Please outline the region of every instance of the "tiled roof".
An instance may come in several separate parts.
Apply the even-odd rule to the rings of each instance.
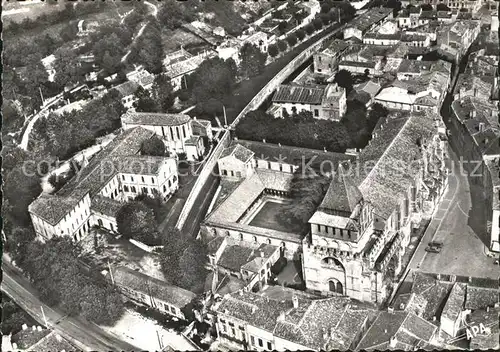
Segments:
[[[367,81],[356,86],[355,85],[355,90],[364,92],[368,93],[371,97],[373,97],[379,92],[381,88],[380,84],[374,82],[370,80]]]
[[[61,351],[75,351],[76,349],[72,344],[60,336],[54,331],[29,348],[30,350],[37,351],[54,351],[52,352]]]
[[[205,59],[207,59],[212,55],[198,55],[196,56],[190,57],[181,61],[174,62],[165,60],[164,62],[165,70],[165,75],[172,79],[179,76],[189,73],[197,69]]]
[[[339,66],[356,67],[375,68],[376,64],[375,62],[369,62],[351,61],[344,60],[339,63]]]
[[[318,168],[322,166],[324,172],[330,172],[332,168],[336,168],[339,162],[347,160],[352,160],[356,157],[340,153],[328,152],[312,149],[279,145],[271,143],[267,143],[243,140],[232,141],[242,145],[255,153],[255,158],[264,160],[275,161],[281,160],[281,162],[298,166],[304,164],[309,165],[313,168]]]
[[[481,333],[473,336],[470,342],[470,350],[499,350],[499,333],[500,331],[498,322],[499,320],[500,308],[496,308],[491,308],[487,311],[484,309],[479,309],[472,312],[468,317],[468,323],[472,326],[478,326],[481,324],[490,330],[489,333]]]
[[[383,33],[373,32],[369,32],[364,35],[364,38],[369,39],[389,40],[400,40],[402,35],[401,33]]]
[[[42,329],[41,331],[35,330],[29,327],[28,329],[19,331],[19,332],[13,335],[11,341],[17,344],[19,348],[27,350],[45,337],[50,334],[51,331],[48,329]]]
[[[194,135],[192,136],[186,140],[185,139],[185,144],[188,145],[194,146],[198,145],[198,143],[201,138],[200,136]]]
[[[329,350],[334,349],[349,349],[361,328],[373,311],[369,309],[361,309],[349,305],[349,299],[344,297],[336,297],[324,299],[315,299],[307,298],[297,293],[298,307],[294,308],[292,303],[288,300],[281,301],[265,297],[249,292],[240,292],[225,296],[217,311],[247,322],[251,325],[269,332],[275,336],[308,348]]]
[[[392,336],[395,337],[398,342],[405,345],[416,346],[420,341],[429,342],[437,330],[435,326],[416,315],[412,313],[400,311],[391,312],[380,312],[376,319],[370,327],[358,345],[357,349],[370,349],[383,350],[382,346],[386,347]]]
[[[466,295],[465,308],[473,310],[482,308],[484,309],[488,306],[492,307],[497,303],[499,302],[500,296],[500,290],[496,289],[478,287],[467,285]]]
[[[221,159],[228,156],[233,156],[238,160],[239,160],[244,163],[248,162],[254,155],[254,153],[250,150],[244,146],[238,143],[234,144],[234,143],[227,148],[223,151],[220,157],[220,159]]]
[[[281,85],[277,90],[272,99],[273,102],[282,103],[289,103],[308,104],[321,105],[326,86],[321,86],[315,87],[294,85],[288,84],[290,85]]]
[[[401,63],[398,70],[400,72],[420,73],[423,71],[430,71],[433,64],[433,62],[429,61],[423,61],[404,59]]]
[[[92,158],[89,164],[67,183],[53,196],[41,196],[29,205],[29,211],[42,218],[48,222],[55,225],[88,193],[90,193],[91,198],[95,195],[115,176],[117,171],[115,161],[121,157],[134,155],[138,153],[143,141],[153,136],[154,132],[145,129],[140,127],[124,131]]]
[[[161,280],[149,276],[145,274],[128,268],[123,266],[112,268],[114,282],[118,285],[126,287],[154,298],[160,299],[177,307],[182,308],[191,302],[196,296],[194,293],[176,286],[173,286]]]
[[[117,171],[121,173],[141,175],[157,175],[160,167],[164,165],[167,159],[174,159],[172,158],[168,158],[155,156],[141,155],[133,155],[129,156],[116,157],[113,159]]]
[[[329,45],[324,49],[322,53],[324,54],[331,55],[335,55],[349,47],[349,46],[345,41],[337,39],[335,39],[331,42],[327,44]]]
[[[261,269],[264,262],[266,260],[280,248],[269,244],[261,244],[258,248],[254,248],[237,245],[230,245],[225,248],[217,264],[234,272],[238,272],[242,269],[257,272]]]
[[[131,81],[127,81],[113,88],[115,89],[124,97],[135,94],[135,93],[139,87],[139,84],[135,82]]]
[[[226,237],[220,237],[218,236],[213,239],[207,244],[208,252],[208,253],[213,254],[215,254],[219,249],[223,243],[225,241]]]
[[[156,113],[144,112],[133,112],[129,111],[121,116],[122,123],[134,124],[141,125],[147,125],[170,126],[175,126],[182,125],[190,121],[190,116],[185,114]]]
[[[391,51],[391,47],[389,46],[375,45],[364,45],[359,52],[358,56],[365,59],[369,62],[373,61],[374,57],[384,57],[388,54],[387,53]]]
[[[415,176],[414,171],[402,166],[409,162],[420,159],[420,148],[417,143],[418,139],[428,140],[435,132],[433,120],[424,115],[414,115],[408,118],[402,123],[396,120],[390,121],[383,125],[371,142],[360,154],[358,162],[364,168],[370,160],[376,164],[363,179],[364,174],[359,178],[359,188],[365,200],[370,201],[374,206],[378,215],[387,218],[398,207],[403,195],[414,181]],[[373,151],[374,148],[380,148],[380,144],[387,147],[379,151]],[[370,156],[377,156],[381,156],[377,159],[371,159]],[[380,137],[382,143],[377,142]]]
[[[91,210],[101,214],[109,216],[115,218],[117,213],[124,204],[116,200],[103,196],[97,195],[92,198],[91,204]]]
[[[262,192],[267,188],[282,191],[288,191],[293,175],[291,174],[268,170],[256,169],[254,173],[243,181],[208,217],[207,221],[214,223],[223,222],[236,223],[242,215]]]
[[[359,202],[361,201],[363,197],[360,191],[352,181],[343,168],[337,170],[338,172],[334,175],[329,187],[318,209],[325,211],[341,211],[351,213]]]
[[[482,98],[488,99],[490,98],[495,78],[491,76],[481,76],[474,74],[460,74],[456,84],[456,90],[462,98],[465,94],[476,96]]]
[[[355,18],[349,23],[347,28],[355,28],[360,30],[364,32],[365,31],[369,30],[371,26],[380,21],[389,15],[392,11],[392,9],[378,8],[375,7],[370,9],[363,14]]]
[[[464,310],[465,294],[466,285],[462,283],[455,283],[449,295],[445,305],[442,312],[441,317],[445,317],[453,321],[459,318],[460,314]]]

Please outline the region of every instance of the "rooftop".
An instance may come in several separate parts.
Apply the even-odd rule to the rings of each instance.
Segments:
[[[308,104],[321,105],[326,86],[302,86],[289,84],[287,85],[281,85],[277,90],[272,99],[273,102],[282,103],[289,103]]]
[[[135,270],[133,270],[123,266],[112,268],[114,282],[118,285],[123,286],[172,304],[177,307],[181,308],[192,302],[196,295],[192,292],[179,287],[170,285],[164,281],[154,278]]]
[[[115,89],[124,97],[135,94],[135,93],[139,87],[139,84],[135,82],[131,81],[127,81],[113,88],[114,89]]]
[[[348,28],[351,27],[358,29],[364,32],[370,29],[372,25],[373,25],[384,19],[384,18],[388,16],[392,13],[392,9],[382,8],[377,8],[375,7],[370,9],[363,14],[355,18],[349,23]]]
[[[96,195],[91,202],[91,210],[96,212],[110,217],[115,218],[118,211],[120,210],[124,203],[118,201],[105,196]]]
[[[227,148],[223,151],[219,159],[220,159],[224,158],[228,156],[232,156],[238,160],[244,163],[247,163],[254,155],[254,153],[249,149],[242,145],[238,143],[233,143]]]
[[[224,297],[220,305],[217,309],[217,312],[228,315],[247,322],[253,326],[272,333],[276,336],[295,343],[306,348],[331,350],[332,349],[349,349],[353,343],[357,334],[370,316],[374,314],[372,310],[362,306],[351,305],[349,299],[344,297],[335,297],[324,299],[313,299],[297,293],[298,305],[296,309],[290,300],[276,300],[253,293],[240,291]]]
[[[181,125],[187,123],[191,120],[190,116],[185,114],[156,113],[142,112],[133,112],[129,111],[121,116],[122,123],[142,125],[174,126]]]
[[[234,272],[238,272],[242,269],[256,273],[261,269],[267,259],[279,249],[279,247],[268,244],[262,244],[257,248],[253,248],[249,246],[233,245],[228,245],[224,250],[217,264]]]
[[[58,223],[88,192],[92,198],[115,176],[118,171],[116,167],[116,162],[117,158],[136,155],[140,150],[141,145],[143,141],[153,136],[154,132],[139,127],[124,131],[92,158],[89,164],[59,190],[56,194],[51,196],[43,195],[38,198],[30,204],[29,211],[42,218],[46,221],[54,225]]]

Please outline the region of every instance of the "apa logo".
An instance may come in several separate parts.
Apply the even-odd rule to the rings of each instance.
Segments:
[[[477,336],[479,334],[488,334],[490,333],[490,329],[484,326],[483,323],[478,324],[480,325],[467,326],[466,329],[466,334],[467,340],[471,340],[472,338]]]

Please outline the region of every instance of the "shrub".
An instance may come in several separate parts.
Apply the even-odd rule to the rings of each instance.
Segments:
[[[286,42],[282,40],[277,43],[278,48],[281,52],[285,52],[286,51],[288,46]]]
[[[302,40],[304,39],[306,34],[305,35],[305,31],[301,28],[302,29],[298,29],[295,33],[298,39],[298,40]]]
[[[293,33],[289,35],[286,39],[286,40],[290,46],[291,47],[293,47],[297,42],[297,36]]]
[[[268,48],[268,54],[272,57],[274,58],[275,57],[279,54],[279,50],[278,47],[274,44],[270,44]]]
[[[315,29],[315,27],[311,24],[309,24],[304,27],[304,28],[307,34],[310,35],[314,33]]]
[[[322,22],[321,18],[318,18],[314,19],[312,23],[315,29],[316,30],[320,30],[323,26],[323,20]]]

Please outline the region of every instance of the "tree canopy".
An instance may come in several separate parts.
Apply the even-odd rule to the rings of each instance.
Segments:
[[[245,43],[240,51],[241,62],[240,67],[241,76],[250,78],[251,77],[259,75],[264,69],[267,57],[266,53],[263,53],[258,47],[253,45],[249,43]]]
[[[159,238],[156,222],[153,210],[145,205],[143,202],[138,201],[134,201],[125,204],[120,208],[116,215],[116,217],[118,232],[126,238],[129,238],[137,240],[146,244],[154,245],[158,244]]]
[[[335,76],[334,81],[341,87],[345,88],[347,95],[352,89],[354,81],[352,75],[348,70],[342,69],[337,72]]]
[[[170,78],[162,74],[160,74],[155,77],[152,88],[152,98],[157,102],[159,110],[162,112],[167,112],[173,105],[175,100],[175,96],[171,82]]]
[[[165,144],[155,135],[149,139],[145,140],[141,145],[141,154],[143,155],[156,156],[168,156],[166,151]]]
[[[203,102],[213,98],[214,99],[221,100],[231,92],[236,80],[237,68],[233,59],[224,60],[219,58],[212,58],[202,62],[202,63],[193,74],[191,78],[193,82],[192,87],[192,92],[195,102]]]

